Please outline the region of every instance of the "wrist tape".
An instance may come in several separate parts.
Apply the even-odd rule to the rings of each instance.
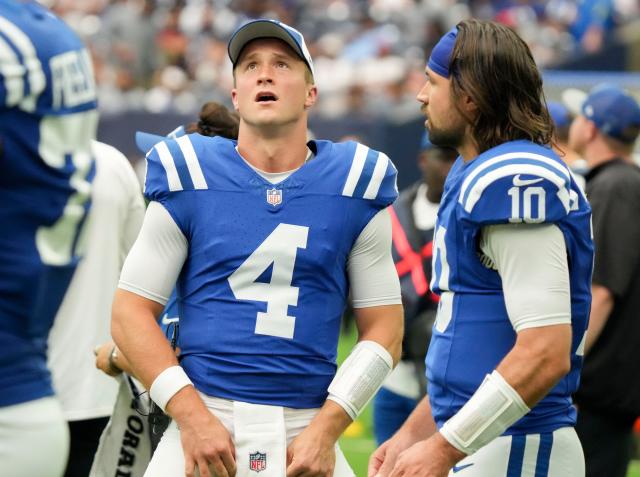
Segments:
[[[149,392],[151,398],[165,413],[167,404],[172,397],[185,386],[193,385],[181,366],[172,366],[167,368],[156,377],[151,386]]]
[[[473,453],[500,435],[507,429],[530,411],[526,404],[515,390],[495,369],[483,382],[466,404],[441,427],[440,432],[446,440],[459,450],[468,455]]]
[[[329,393],[328,399],[332,400],[344,408],[348,415],[354,420],[361,411],[378,390],[393,368],[393,360],[388,351],[381,345],[373,341],[363,341],[358,343],[338,370],[328,389]]]

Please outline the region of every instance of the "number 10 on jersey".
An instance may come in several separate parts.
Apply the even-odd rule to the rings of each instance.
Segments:
[[[288,316],[288,306],[297,306],[299,293],[299,288],[292,286],[293,273],[298,248],[305,249],[307,245],[308,227],[281,223],[271,233],[253,252],[228,279],[232,291],[236,299],[241,300],[260,301],[268,303],[266,312],[258,312],[256,322],[255,333],[259,334],[292,339],[294,334],[295,322],[295,316]],[[255,281],[273,264],[271,279],[269,283]]]
[[[512,200],[512,207],[511,216],[508,222],[515,223],[540,223],[544,222],[546,218],[545,201],[545,190],[541,187],[527,187],[522,191],[521,187],[514,186],[507,191]],[[533,213],[534,208],[533,204],[535,196],[537,204],[537,214],[534,218]]]

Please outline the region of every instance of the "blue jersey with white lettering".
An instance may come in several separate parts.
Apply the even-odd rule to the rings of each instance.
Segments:
[[[89,56],[78,38],[63,22],[37,3],[7,0],[0,2],[0,159],[3,165],[0,180],[0,334],[0,407],[31,400],[53,394],[46,362],[46,341],[49,330],[77,263],[78,232],[86,215],[94,172],[90,141],[95,138],[97,119],[95,88]]]
[[[341,318],[349,290],[346,265],[349,254],[359,234],[374,215],[397,198],[396,169],[386,155],[353,142],[337,144],[326,141],[313,141],[308,144],[316,156],[283,181],[274,186],[254,171],[237,153],[235,140],[193,134],[157,143],[147,156],[146,197],[163,204],[189,242],[188,254],[176,286],[180,308],[180,331],[181,365],[199,390],[209,395],[248,402],[303,408],[319,407],[326,399],[328,386],[336,371],[336,352]]]
[[[562,231],[566,245],[570,277],[572,325],[571,370],[528,414],[507,430],[506,434],[540,433],[575,424],[576,414],[570,397],[578,386],[591,297],[590,284],[593,260],[593,250],[590,222],[591,211],[584,195],[566,166],[550,149],[525,141],[514,141],[493,148],[466,163],[459,157],[447,178],[439,212],[434,244],[432,288],[442,296],[427,357],[428,392],[434,417],[439,427],[462,407],[477,389],[486,375],[492,372],[515,344],[516,334],[507,314],[500,276],[495,270],[484,265],[478,245],[481,228],[490,224],[513,223],[553,223]]]

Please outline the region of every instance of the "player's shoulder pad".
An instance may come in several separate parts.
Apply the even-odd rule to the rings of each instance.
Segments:
[[[357,142],[350,141],[348,142],[334,144],[334,153],[343,165],[342,174],[339,184],[341,194],[346,197],[370,200],[378,206],[385,207],[394,202],[398,196],[397,181],[397,169],[387,155],[382,152],[377,151]]]
[[[519,141],[494,148],[482,154],[471,164],[465,175],[458,198],[458,204],[462,209],[462,216],[473,222],[480,224],[507,223],[534,223],[555,222],[560,220],[578,207],[580,191],[566,165],[551,149],[524,141]]]
[[[165,138],[153,146],[146,155],[146,163],[147,167],[144,188],[144,195],[150,200],[161,200],[170,194],[183,191],[204,190],[209,188],[208,182],[203,171],[202,161],[206,159],[201,157],[201,139],[209,139],[214,148],[216,138],[205,138],[196,133],[173,138]]]

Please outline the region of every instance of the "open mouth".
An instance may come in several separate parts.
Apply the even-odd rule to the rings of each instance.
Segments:
[[[267,92],[261,92],[256,95],[256,102],[270,102],[277,101],[277,97],[274,93],[266,91]]]

